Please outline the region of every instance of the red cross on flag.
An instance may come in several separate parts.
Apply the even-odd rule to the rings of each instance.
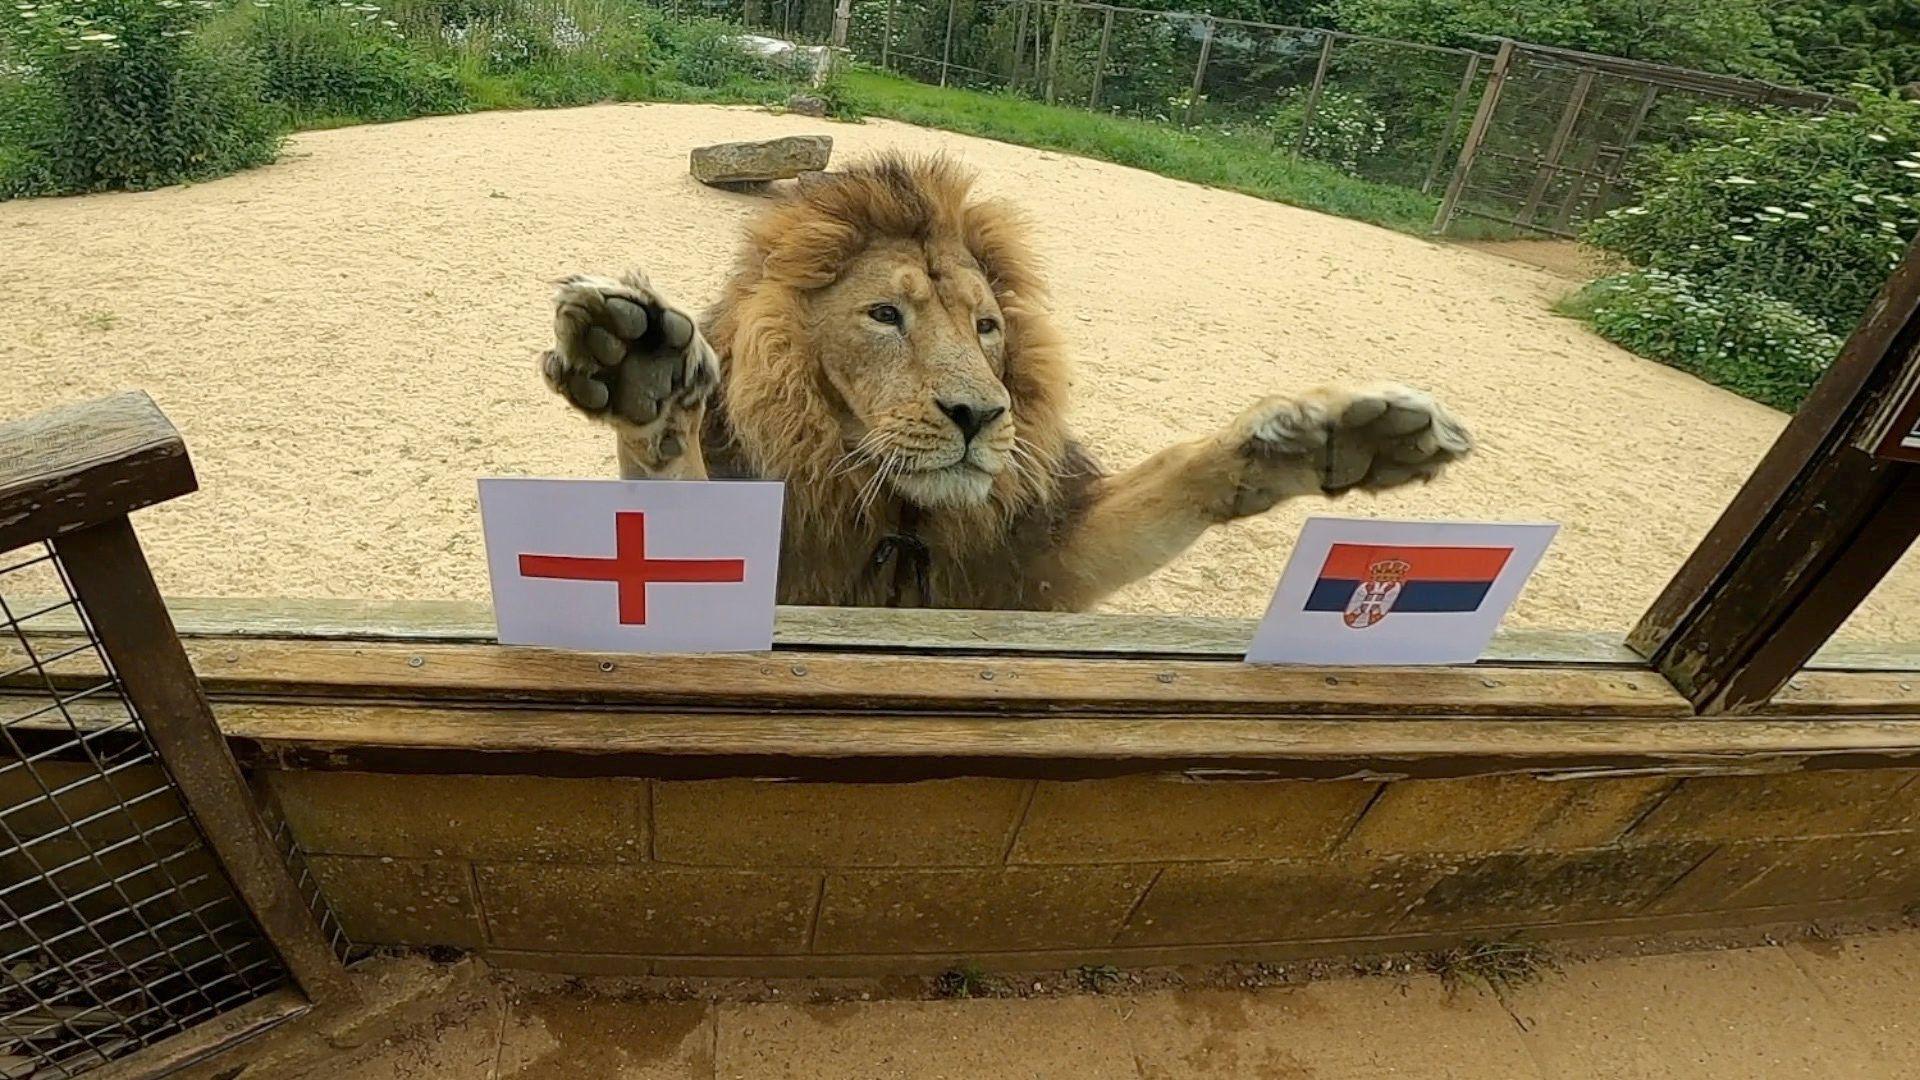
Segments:
[[[480,504],[500,643],[608,652],[675,652],[757,651],[771,649],[784,486],[769,482],[617,481],[515,479],[481,479]]]

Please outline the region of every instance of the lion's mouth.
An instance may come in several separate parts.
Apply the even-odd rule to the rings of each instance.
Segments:
[[[893,487],[909,500],[924,507],[977,505],[988,500],[995,476],[969,456],[944,465],[900,472],[892,480]]]

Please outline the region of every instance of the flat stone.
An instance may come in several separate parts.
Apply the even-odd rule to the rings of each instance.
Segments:
[[[690,154],[690,173],[701,182],[714,185],[736,184],[796,178],[800,173],[825,170],[832,148],[832,137],[825,135],[787,136],[763,141],[731,142],[696,148]]]
[[[828,111],[828,103],[821,97],[809,94],[796,94],[789,97],[786,103],[786,110],[791,113],[813,117],[825,117]]]

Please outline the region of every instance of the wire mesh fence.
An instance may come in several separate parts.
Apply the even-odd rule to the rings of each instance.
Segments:
[[[1454,217],[1466,215],[1545,234],[1573,238],[1585,222],[1636,199],[1639,172],[1634,166],[1650,147],[1682,147],[1698,135],[1697,119],[1704,109],[1781,107],[1817,111],[1853,106],[1837,97],[1752,81],[1517,43],[1506,50],[1494,85],[1482,96],[1480,137],[1462,149],[1455,189],[1437,222],[1443,230]]]
[[[0,1080],[50,1080],[76,1076],[279,988],[289,977],[206,845],[74,593],[63,566],[50,547],[0,553]]]
[[[925,83],[999,93],[1203,131],[1329,166],[1360,179],[1414,189],[1443,200],[1435,221],[1439,231],[1463,215],[1547,235],[1575,236],[1585,222],[1636,197],[1634,163],[1650,145],[1680,146],[1697,136],[1702,108],[1851,108],[1843,99],[1773,84],[1522,43],[1509,43],[1510,58],[1495,79],[1496,53],[1179,11],[1142,9],[1078,0],[855,0],[849,7],[843,42],[858,59]],[[804,41],[833,40],[836,0],[743,0],[735,13],[719,0],[672,0],[743,20],[751,29]]]
[[[1434,187],[1470,116],[1486,58],[1481,52],[1178,11],[1155,11],[1071,0],[864,0],[853,6],[848,46],[856,57],[920,81],[968,89],[1011,93],[1045,102],[1198,129],[1257,143],[1290,156],[1323,162],[1355,176],[1427,189]]]

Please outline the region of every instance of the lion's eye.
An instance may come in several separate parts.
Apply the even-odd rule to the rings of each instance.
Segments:
[[[879,323],[887,325],[899,325],[901,321],[901,313],[896,306],[889,304],[878,304],[868,308],[868,314],[870,318]]]
[[[997,332],[1000,328],[998,321],[991,317],[983,317],[977,320],[976,327],[978,334],[987,335]]]

